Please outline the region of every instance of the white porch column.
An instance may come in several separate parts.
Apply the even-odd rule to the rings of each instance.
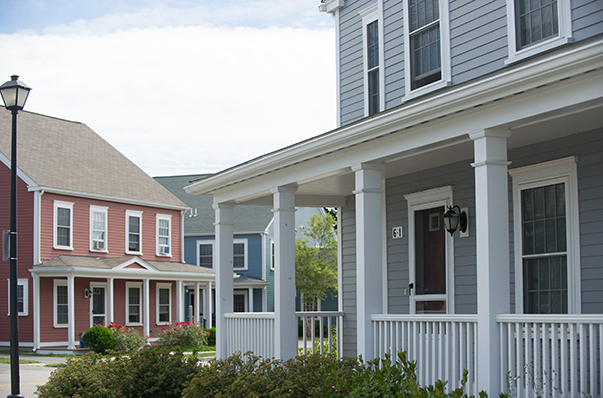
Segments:
[[[233,246],[234,224],[233,212],[234,204],[228,203],[220,203],[214,204],[215,214],[215,233],[216,239],[215,243],[216,289],[216,359],[225,359],[231,354],[228,349],[226,336],[228,332],[226,325],[225,313],[229,313],[233,312]]]
[[[295,275],[295,194],[297,190],[297,184],[272,188],[273,195],[275,238],[275,283],[274,290],[275,312],[275,357],[284,360],[294,358],[297,354],[297,328],[295,312],[295,294],[296,290]]]
[[[207,287],[207,313],[206,317],[208,320],[208,328],[212,328],[214,326],[213,321],[213,308],[214,304],[213,303],[212,282],[208,282]]]
[[[33,277],[33,301],[34,328],[33,332],[34,334],[34,343],[33,352],[37,351],[40,347],[40,276],[36,273],[32,273]]]
[[[253,288],[249,287],[251,288],[248,288],[248,312],[254,312],[254,305],[253,292]]]
[[[195,282],[194,285],[195,292],[194,295],[195,299],[194,308],[194,320],[197,322],[203,327],[203,325],[200,318],[200,302],[201,304],[200,295],[201,295],[200,286],[199,282]]]
[[[478,390],[484,390],[493,396],[501,392],[500,361],[500,337],[495,318],[497,314],[510,312],[509,239],[508,201],[507,138],[511,135],[509,130],[483,130],[469,134],[474,143],[474,151],[475,163],[471,164],[475,168],[476,220],[477,294],[478,328],[477,366],[478,370],[477,384]]]
[[[107,300],[108,298],[107,306],[108,304],[107,313],[107,323],[115,322],[114,321],[114,278],[107,278]]]
[[[185,309],[184,306],[184,283],[182,280],[178,280],[177,282],[176,280],[177,294],[177,312],[176,321],[179,322],[183,322],[184,320]]]
[[[370,317],[374,314],[382,314],[382,281],[382,193],[382,177],[383,163],[363,163],[352,168],[355,173],[355,181],[356,221],[356,246],[357,250],[356,281],[357,305],[357,355],[362,355],[364,360],[370,360],[374,358],[374,335]]]
[[[144,279],[143,296],[144,294],[143,303],[143,322],[144,324],[143,329],[145,337],[150,335],[150,283],[149,279]]]
[[[75,312],[75,285],[74,281],[75,277],[72,275],[67,276],[68,284],[67,286],[68,290],[68,349],[75,349]]]

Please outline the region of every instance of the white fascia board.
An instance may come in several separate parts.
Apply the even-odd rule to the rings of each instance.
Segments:
[[[334,13],[338,10],[344,7],[345,0],[324,0],[324,2],[318,6],[320,12]]]
[[[36,186],[34,187],[29,187],[28,191],[42,191],[61,195],[70,196],[107,201],[140,206],[151,207],[182,211],[187,209],[190,207],[186,206],[173,205],[158,203],[126,198],[116,197],[111,196],[75,191],[49,187]]]
[[[211,273],[204,274],[187,272],[174,272],[152,271],[141,269],[128,269],[122,270],[89,268],[85,267],[44,267],[42,268],[34,268],[28,270],[33,274],[38,274],[39,277],[65,277],[69,275],[76,277],[92,277],[103,278],[112,277],[118,279],[131,279],[170,280],[203,281],[215,281],[215,274]]]
[[[238,197],[243,197],[248,193],[238,185],[242,182],[257,178],[292,165],[339,151],[348,150],[357,145],[383,137],[391,133],[419,125],[503,99],[595,70],[603,68],[603,40],[599,39],[580,46],[548,55],[528,63],[523,63],[500,71],[471,83],[454,86],[439,93],[421,98],[394,109],[364,119],[351,125],[312,138],[231,168],[185,187],[186,193],[199,194],[213,194],[237,183],[236,191],[240,191]],[[456,138],[453,134],[441,140]]]

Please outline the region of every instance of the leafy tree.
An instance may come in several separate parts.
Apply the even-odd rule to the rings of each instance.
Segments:
[[[316,310],[317,300],[324,300],[328,293],[337,293],[337,243],[335,231],[335,219],[332,214],[327,213],[323,216],[314,214],[310,219],[306,226],[302,226],[302,237],[296,239],[295,245],[296,251],[296,288],[302,295],[302,303],[306,309],[311,311]]]

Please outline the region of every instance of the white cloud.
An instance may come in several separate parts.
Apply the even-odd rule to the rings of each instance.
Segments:
[[[0,77],[17,73],[33,90],[27,105],[28,110],[86,123],[151,175],[159,175],[214,172],[331,129],[335,127],[335,80],[333,31],[329,29],[318,30],[283,28],[241,28],[183,26],[158,28],[137,28],[101,34],[22,34],[0,35]]]

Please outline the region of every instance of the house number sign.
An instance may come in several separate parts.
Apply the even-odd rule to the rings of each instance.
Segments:
[[[403,231],[401,226],[399,227],[393,227],[392,230],[392,238],[394,239],[398,239],[403,237]]]

